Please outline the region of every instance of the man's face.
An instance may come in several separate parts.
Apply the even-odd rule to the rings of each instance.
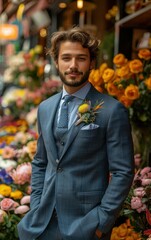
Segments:
[[[65,88],[75,90],[80,89],[87,81],[89,76],[89,72],[91,67],[90,56],[89,50],[87,48],[83,48],[79,42],[73,42],[67,41],[62,43],[61,42],[58,59],[56,66],[59,72],[60,77],[65,87]]]

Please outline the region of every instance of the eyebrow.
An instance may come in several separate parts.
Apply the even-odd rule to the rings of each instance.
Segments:
[[[71,53],[65,53],[61,54],[61,56],[70,56],[74,54]],[[77,56],[88,57],[88,54],[75,54],[75,56]]]

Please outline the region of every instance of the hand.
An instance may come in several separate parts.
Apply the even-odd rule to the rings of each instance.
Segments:
[[[96,233],[95,231],[96,236],[100,239],[102,235],[102,232],[98,229],[96,229]]]

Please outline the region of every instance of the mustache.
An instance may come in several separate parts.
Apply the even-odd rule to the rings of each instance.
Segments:
[[[70,71],[66,71],[64,74],[66,75],[74,73],[78,74],[83,75],[83,72],[77,71],[78,70],[74,70]]]

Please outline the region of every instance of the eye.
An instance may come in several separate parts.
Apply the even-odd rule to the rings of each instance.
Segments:
[[[62,60],[65,61],[69,61],[70,59],[70,57],[62,57]]]
[[[81,61],[86,61],[86,58],[84,57],[79,57],[78,60]]]

